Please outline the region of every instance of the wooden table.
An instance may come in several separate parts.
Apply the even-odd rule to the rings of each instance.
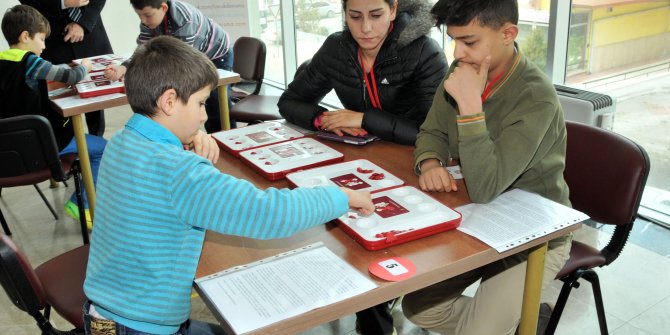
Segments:
[[[110,99],[101,100],[101,97],[85,98],[80,98],[74,101],[71,93],[65,96],[58,96],[51,100],[55,109],[65,117],[70,117],[73,123],[74,133],[79,155],[82,175],[90,212],[92,218],[94,217],[95,203],[95,192],[89,156],[85,139],[84,121],[83,114],[94,111],[104,109],[121,106],[128,104],[127,98],[125,94],[119,94],[109,95]],[[227,86],[240,81],[240,76],[232,72],[218,69],[219,78],[218,87],[220,112],[221,116],[222,129],[230,129]]]
[[[457,230],[441,233],[378,251],[368,251],[332,223],[328,223],[299,233],[289,238],[273,240],[260,240],[222,235],[211,231],[207,233],[196,277],[201,277],[232,267],[252,262],[319,241],[377,284],[378,288],[346,300],[310,311],[257,330],[251,334],[293,334],[340,318],[482,266],[524,250],[531,250],[527,271],[522,317],[521,334],[536,334],[542,278],[547,241],[577,229],[579,225],[569,227],[501,254],[482,242]],[[346,161],[366,158],[405,181],[406,185],[418,187],[418,179],[413,172],[413,147],[379,141],[360,147],[334,142],[325,143],[343,153]],[[382,257],[404,256],[416,265],[417,271],[412,278],[398,282],[387,282],[370,275],[367,270],[370,263]],[[287,186],[286,180],[271,182],[222,150],[217,167],[227,174],[250,181],[262,189],[270,187],[282,188]],[[453,208],[470,202],[464,183],[458,180],[459,192],[429,194]],[[213,307],[209,306],[226,330],[232,334],[231,328]]]

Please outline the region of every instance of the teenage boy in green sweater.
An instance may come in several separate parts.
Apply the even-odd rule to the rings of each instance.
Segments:
[[[459,161],[470,198],[474,202],[487,203],[510,188],[520,188],[569,206],[567,185],[563,177],[566,147],[566,133],[562,110],[552,83],[536,66],[526,59],[515,42],[518,32],[518,9],[516,0],[439,0],[431,11],[439,25],[446,25],[448,34],[455,42],[454,61],[446,76],[443,86],[436,94],[430,111],[417,136],[415,155],[415,166],[421,188],[426,191],[448,192],[458,190],[455,180],[443,166],[453,159]],[[514,334],[520,317],[527,252],[522,252],[405,296],[402,310],[410,320],[421,327],[445,334]],[[544,282],[552,280],[568,258],[571,238],[567,236],[550,241],[545,265]],[[481,283],[473,299],[462,295],[464,288],[481,279]]]

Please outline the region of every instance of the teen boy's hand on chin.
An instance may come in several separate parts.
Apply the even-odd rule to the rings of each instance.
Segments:
[[[369,215],[373,213],[375,208],[372,202],[370,192],[365,192],[355,191],[347,188],[341,187],[340,189],[346,194],[349,200],[348,204],[350,208],[357,211],[363,215]]]
[[[449,95],[454,98],[458,105],[460,115],[472,115],[482,112],[481,96],[484,91],[486,85],[491,58],[489,55],[481,63],[477,69],[475,64],[465,63],[459,60],[459,64],[444,82],[444,88]]]
[[[219,155],[219,148],[214,139],[206,133],[204,131],[200,130],[193,138],[190,148],[198,155],[207,159],[214,164],[218,161]]]

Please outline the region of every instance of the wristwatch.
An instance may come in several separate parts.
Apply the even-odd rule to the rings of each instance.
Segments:
[[[431,159],[436,159],[441,167],[443,167],[445,166],[443,162],[439,159],[435,158],[429,158],[422,160],[417,166],[417,170],[419,173],[420,174],[422,173],[421,168],[422,163],[426,160]]]

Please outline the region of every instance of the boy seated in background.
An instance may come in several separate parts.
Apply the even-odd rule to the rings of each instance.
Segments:
[[[126,93],[134,114],[123,129],[110,140],[101,166],[97,190],[96,228],[92,240],[84,290],[89,300],[84,308],[86,334],[100,334],[112,329],[122,334],[129,329],[151,334],[224,334],[220,327],[189,319],[191,290],[206,230],[227,234],[263,239],[287,237],[297,232],[329,221],[343,214],[351,207],[366,215],[371,214],[374,208],[369,194],[336,187],[260,190],[250,183],[220,172],[206,159],[184,149],[207,119],[205,102],[218,80],[216,69],[206,56],[178,39],[161,35],[139,47],[130,61],[125,78]]]
[[[43,115],[50,122],[61,155],[73,153],[77,153],[77,147],[73,135],[73,128],[67,119],[51,109],[47,89],[47,79],[72,85],[83,79],[91,69],[91,61],[85,60],[79,65],[54,65],[40,56],[45,47],[45,39],[50,35],[50,26],[46,18],[34,8],[26,5],[16,5],[5,12],[2,21],[2,32],[11,49],[0,52],[0,100],[4,106],[0,110],[0,118],[31,114]],[[95,182],[102,155],[107,141],[100,137],[86,134],[86,138],[94,182]],[[79,221],[79,211],[76,201],[76,197],[74,193],[65,205],[65,212]],[[87,225],[91,229],[90,215],[86,208]],[[83,194],[84,206],[88,207],[85,193]]]

